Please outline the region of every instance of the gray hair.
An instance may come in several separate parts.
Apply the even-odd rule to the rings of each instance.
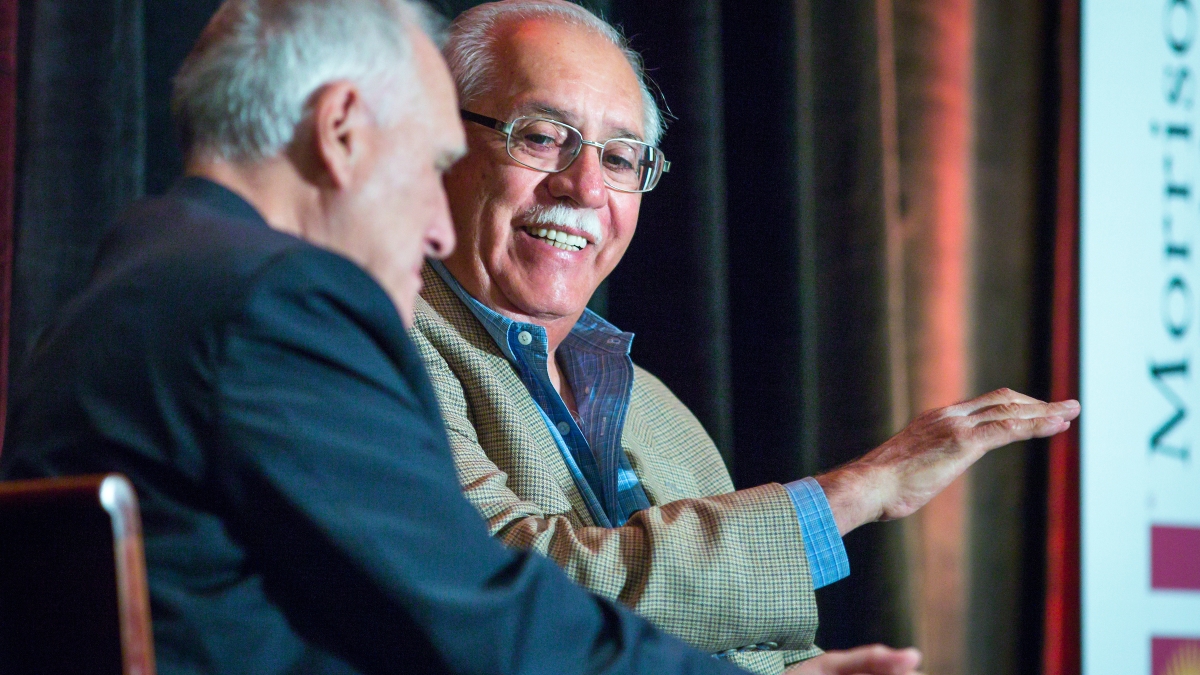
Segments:
[[[581,6],[562,0],[504,0],[477,6],[462,13],[451,25],[448,39],[443,51],[457,86],[460,99],[464,104],[468,104],[491,92],[497,78],[494,51],[499,27],[511,21],[549,19],[592,30],[605,38],[621,51],[632,67],[641,87],[646,141],[654,146],[658,144],[665,130],[664,117],[650,88],[641,56],[631,47],[628,39],[615,27]]]
[[[422,95],[415,70],[409,26],[418,26],[437,40],[439,29],[425,6],[408,0],[226,0],[211,20],[175,78],[171,107],[187,154],[204,153],[231,160],[250,161],[276,156],[292,142],[298,125],[305,119],[313,94],[331,82],[343,80],[359,84],[374,114],[383,119],[393,117],[405,103],[412,104]]]

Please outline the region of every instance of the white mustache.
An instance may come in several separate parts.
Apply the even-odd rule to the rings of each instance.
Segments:
[[[574,229],[586,233],[592,240],[593,244],[601,244],[603,239],[599,218],[593,210],[572,208],[561,204],[556,204],[552,206],[536,205],[521,214],[521,219],[530,225],[555,226]]]

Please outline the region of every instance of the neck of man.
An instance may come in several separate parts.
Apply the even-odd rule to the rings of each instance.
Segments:
[[[316,215],[319,211],[320,198],[316,188],[302,178],[292,163],[285,158],[279,157],[251,162],[237,162],[215,157],[191,157],[185,165],[185,175],[201,177],[221,185],[247,201],[273,229],[285,232],[314,243],[320,243],[321,233],[315,225],[321,221]]]
[[[548,359],[553,365],[557,349],[575,326],[586,307],[566,315],[548,314],[531,314],[517,307],[492,280],[477,257],[459,254],[467,252],[467,247],[462,247],[442,262],[464,289],[473,297],[494,311],[513,321],[541,326],[546,330],[548,346]]]
[[[568,315],[529,314],[517,308],[491,279],[479,258],[464,254],[468,247],[462,247],[442,262],[467,293],[494,311],[516,322],[538,325],[546,330],[548,347],[547,362],[548,375],[552,384],[559,393],[566,405],[574,413],[578,411],[572,390],[561,373],[556,356],[558,348],[577,323],[585,308]]]

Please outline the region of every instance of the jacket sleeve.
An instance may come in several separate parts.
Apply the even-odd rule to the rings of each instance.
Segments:
[[[476,511],[462,498],[426,377],[389,299],[363,271],[342,258],[308,249],[284,256],[265,270],[219,338],[215,410],[220,451],[213,464],[237,534],[263,571],[265,585],[305,633],[321,637],[365,672],[393,672],[399,663],[414,671],[449,669],[461,673],[716,673],[734,670],[666,636],[635,615],[581,590],[542,557],[505,549],[489,536]],[[398,635],[424,635],[431,649],[413,654],[410,642],[388,638]]]
[[[491,532],[509,546],[542,552],[563,567],[572,579],[594,592],[633,608],[658,626],[701,649],[713,652],[757,646],[767,649],[806,650],[786,658],[800,659],[820,652],[812,646],[817,626],[817,610],[799,523],[791,501],[782,485],[770,484],[747,490],[680,500],[640,511],[622,528],[602,528],[582,522],[576,514],[586,509],[564,497],[557,503],[539,504],[520,497],[532,491],[522,483],[557,480],[545,466],[512,467],[512,476],[497,466],[480,442],[463,387],[447,362],[424,336],[414,330],[414,339],[424,358],[445,419],[458,474],[468,500],[486,517]]]

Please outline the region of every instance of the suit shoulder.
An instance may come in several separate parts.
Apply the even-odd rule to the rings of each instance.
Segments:
[[[104,246],[91,287],[98,290],[136,286],[160,289],[162,298],[190,297],[212,308],[242,302],[251,290],[264,284],[305,288],[345,289],[348,298],[364,292],[375,305],[385,293],[364,270],[350,260],[268,226],[261,219],[230,214],[200,201],[172,196],[143,201],[125,214]],[[383,304],[392,310],[390,301]]]
[[[242,285],[239,301],[228,304],[224,319],[217,322],[221,347],[219,365],[223,378],[231,373],[258,377],[254,373],[265,367],[260,361],[262,354],[271,354],[270,361],[291,360],[297,370],[308,368],[320,373],[332,366],[337,374],[353,373],[358,380],[371,383],[406,399],[410,396],[436,419],[437,411],[432,390],[420,357],[390,296],[366,271],[347,258],[319,248],[309,246],[280,252],[263,263]]]
[[[650,372],[635,363],[634,368],[634,376],[633,397],[642,404],[654,407],[676,415],[683,415],[694,418],[690,411],[662,381]]]
[[[635,412],[640,421],[646,421],[658,428],[658,433],[670,433],[682,436],[702,444],[711,445],[712,441],[700,422],[686,405],[658,378],[634,363],[634,381],[631,399],[631,412]]]
[[[160,246],[167,242],[189,247],[194,252],[221,251],[243,255],[269,255],[280,250],[295,246],[301,242],[298,238],[270,227],[251,210],[244,213],[230,212],[199,200],[173,195],[145,199],[132,206],[116,223],[114,234],[106,243],[104,253],[120,254],[132,248]]]
[[[124,345],[174,358],[184,353],[171,347],[183,344],[200,354],[215,355],[226,329],[235,323],[254,322],[262,329],[287,329],[289,320],[297,327],[323,316],[328,332],[342,326],[350,333],[363,328],[374,340],[389,332],[404,334],[400,318],[386,293],[364,270],[350,260],[268,226],[250,210],[249,217],[238,217],[211,207],[202,202],[169,196],[138,203],[118,222],[105,246],[90,284],[59,315],[53,332],[65,342],[74,333],[110,335],[116,326],[136,327],[137,344]]]
[[[277,342],[362,373],[375,373],[390,382],[396,368],[403,374],[420,374],[421,390],[427,386],[422,359],[391,298],[370,274],[349,259],[317,247],[306,246],[282,251],[263,262],[241,287],[239,299],[227,307],[230,330],[243,335],[259,335],[271,342]]]

